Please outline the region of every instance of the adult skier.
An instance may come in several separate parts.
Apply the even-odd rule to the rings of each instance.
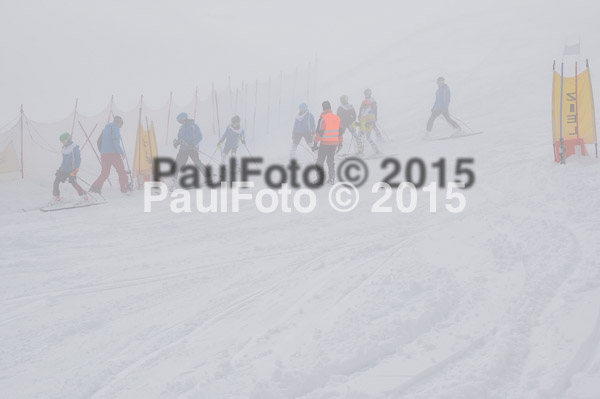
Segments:
[[[329,101],[324,101],[322,104],[323,111],[319,119],[313,145],[313,151],[318,151],[317,160],[316,164],[322,167],[327,161],[328,169],[328,184],[334,184],[335,180],[335,163],[334,161],[336,150],[339,151],[343,145],[343,134],[340,117],[331,112],[331,106]]]
[[[315,122],[314,115],[308,111],[308,107],[306,103],[301,103],[299,106],[299,112],[295,119],[292,135],[292,146],[290,152],[290,157],[295,157],[297,148],[303,138],[306,141],[307,145],[311,146],[315,131]]]
[[[76,178],[81,162],[81,154],[79,146],[73,142],[70,134],[65,132],[59,138],[62,144],[62,162],[59,168],[56,172],[53,187],[53,202],[57,203],[61,201],[59,185],[67,181],[75,188],[75,189],[79,195],[84,201],[88,201],[89,199],[84,189],[77,183]]]
[[[177,139],[174,139],[173,144],[176,149],[180,148],[176,157],[176,171],[173,178],[175,182],[182,167],[187,163],[188,159],[191,159],[193,163],[204,176],[206,175],[205,165],[199,160],[199,144],[203,138],[202,132],[193,119],[189,119],[187,113],[183,112],[177,116],[177,120],[181,125],[178,132]]]
[[[223,164],[231,151],[231,156],[235,157],[238,147],[240,140],[242,144],[245,144],[245,134],[243,130],[240,125],[241,121],[238,115],[232,117],[230,125],[228,125],[217,145],[217,148],[221,148],[221,144],[225,141],[225,146],[221,153],[222,159]]]
[[[114,167],[118,174],[121,193],[127,193],[129,189],[129,180],[123,162],[124,152],[121,146],[121,138],[120,129],[123,125],[123,119],[119,116],[115,116],[112,122],[108,123],[104,128],[98,141],[98,145],[101,153],[101,163],[102,169],[100,175],[92,185],[90,191],[100,194],[104,183],[109,176],[111,167]]]
[[[365,137],[375,152],[375,154],[380,154],[381,152],[371,137],[371,134],[375,127],[377,119],[377,103],[372,96],[372,91],[368,87],[364,92],[365,97],[361,104],[358,117],[359,122],[360,132],[358,143],[358,155],[363,155],[364,151],[364,145],[363,141]]]
[[[348,101],[348,96],[343,94],[340,98],[340,102],[341,104],[338,108],[336,114],[340,117],[341,123],[342,134],[344,134],[347,129],[358,143],[359,139],[356,129],[356,120],[357,116],[356,112],[354,108]]]
[[[449,111],[449,107],[451,96],[450,90],[443,77],[438,77],[437,82],[438,88],[436,92],[436,96],[434,105],[431,111],[431,115],[427,123],[427,136],[431,132],[434,122],[441,114],[446,120],[455,130],[455,134],[460,132],[460,127],[450,116]]]

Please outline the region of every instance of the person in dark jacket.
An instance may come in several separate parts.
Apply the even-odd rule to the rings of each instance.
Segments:
[[[434,121],[441,115],[445,118],[448,123],[455,129],[459,130],[460,128],[458,124],[450,117],[449,111],[449,107],[451,96],[450,90],[443,77],[439,77],[437,80],[438,89],[436,92],[436,97],[434,105],[431,111],[431,115],[427,123],[426,129],[428,133],[431,132],[433,125]]]
[[[231,151],[231,156],[235,157],[240,142],[245,145],[245,136],[244,131],[241,127],[241,121],[240,117],[236,115],[237,116],[232,117],[230,126],[228,125],[217,145],[218,149],[224,141],[226,145],[221,153],[222,158],[222,162],[224,162]]]
[[[81,154],[79,146],[73,142],[70,134],[65,132],[59,138],[62,144],[62,162],[59,168],[56,172],[53,187],[54,202],[60,202],[61,200],[59,186],[68,180],[85,202],[89,200],[86,191],[77,183],[76,178],[81,162]]]
[[[181,125],[177,138],[173,142],[174,147],[179,149],[176,159],[177,168],[174,177],[176,179],[182,167],[187,163],[188,159],[191,159],[194,164],[202,174],[206,176],[206,172],[205,167],[199,159],[199,144],[203,138],[202,132],[193,119],[189,119],[187,113],[183,112],[177,116],[177,120]]]
[[[308,107],[306,103],[301,103],[299,106],[299,112],[295,119],[292,135],[292,146],[290,152],[290,157],[295,157],[297,148],[303,138],[307,144],[311,147],[315,131],[315,119],[312,113],[308,112]]]
[[[92,185],[90,191],[100,194],[104,183],[109,177],[111,168],[114,167],[118,174],[121,192],[126,193],[129,191],[129,180],[124,165],[123,160],[124,152],[121,146],[121,140],[120,129],[123,125],[123,119],[119,116],[115,116],[112,122],[106,125],[101,134],[101,140],[98,141],[100,149],[102,170],[100,175]]]
[[[337,110],[337,114],[340,118],[342,131],[345,133],[347,129],[358,143],[359,138],[356,129],[356,121],[357,115],[355,110],[353,106],[349,103],[347,94],[340,97],[340,105]]]

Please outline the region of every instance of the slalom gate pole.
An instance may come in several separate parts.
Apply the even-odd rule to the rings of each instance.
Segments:
[[[296,88],[298,71],[298,67],[297,66],[295,71],[293,85],[291,100],[291,106],[290,111],[291,109],[290,118],[291,120],[294,116],[295,104],[294,104],[296,92]]]
[[[595,148],[596,158],[598,158],[598,146],[597,131],[595,115],[595,112],[593,112],[592,115],[593,124],[594,128],[595,136]],[[588,71],[590,78],[590,92],[593,93],[592,85],[591,80],[591,72],[589,72],[590,68],[589,65],[589,61],[586,57],[586,67]],[[593,95],[591,96],[592,108],[595,111]]]
[[[267,124],[266,133],[268,136],[269,132],[270,112],[270,103],[271,83],[271,78],[269,75],[268,85],[267,104]]]
[[[126,150],[124,144],[122,136],[120,138],[121,145],[123,150],[123,154],[126,162],[127,168],[128,169],[127,173],[129,176],[130,191],[133,191],[134,185],[134,181],[131,169]],[[143,95],[141,95],[140,107],[139,111],[138,130],[141,125],[141,118],[143,103]]]
[[[254,109],[253,122],[252,133],[253,143],[255,139],[255,134],[256,118],[257,110],[258,90],[258,80],[256,80],[255,93]]]
[[[114,95],[111,95],[110,105],[109,110],[107,121],[107,123],[110,123],[111,117],[113,113],[113,107]]]
[[[281,123],[280,125],[281,117],[281,103],[282,91],[283,77],[283,73],[284,72],[280,71],[279,94],[278,103],[278,112],[277,129],[280,130],[281,128]]]
[[[94,153],[102,169],[102,164],[101,159],[93,145],[91,145],[92,150]],[[80,121],[78,121],[81,128],[84,134],[89,139],[91,136],[91,132],[89,136],[88,136],[83,126]],[[110,186],[112,187],[112,182],[110,181],[110,177],[107,178]]]
[[[564,69],[564,63],[561,62],[561,82],[560,105],[560,122],[559,126],[560,138],[560,163],[565,165],[565,151],[563,134],[562,130],[563,120],[562,122],[563,116],[563,91]]]
[[[165,144],[168,144],[169,127],[170,123],[170,119],[172,102],[172,90],[170,93],[169,100],[168,113],[167,117],[166,136]]]
[[[24,179],[24,144],[23,146],[24,140],[23,119],[24,117],[23,104],[21,104],[20,111],[20,135],[21,155],[21,178]]]
[[[213,137],[216,133],[215,126],[215,95],[214,82],[212,82],[211,102],[211,106],[212,110],[211,115],[212,113],[212,119]]]
[[[197,91],[198,93],[198,87],[196,86],[195,92],[194,109],[194,120],[196,119],[196,115],[197,105],[198,96]]]
[[[221,138],[221,133],[219,115],[218,101],[218,97],[216,91],[215,93],[215,105],[216,109],[217,125],[219,136],[219,141]],[[218,146],[217,148],[219,148]]]
[[[74,113],[72,125],[71,132],[71,139],[72,139],[74,131],[75,123],[77,115],[78,102],[78,98],[76,98],[75,106],[74,109]]]

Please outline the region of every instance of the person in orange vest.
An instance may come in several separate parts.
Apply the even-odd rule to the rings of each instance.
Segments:
[[[328,169],[328,184],[334,184],[335,180],[335,166],[334,162],[335,154],[343,147],[343,132],[340,117],[331,112],[331,105],[329,101],[324,101],[322,104],[323,111],[319,119],[313,145],[313,151],[318,151],[317,161],[316,164],[322,167],[327,161]]]

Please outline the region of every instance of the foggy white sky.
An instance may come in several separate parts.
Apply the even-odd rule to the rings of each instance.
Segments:
[[[319,77],[323,81],[377,53],[391,44],[415,34],[427,34],[427,27],[437,23],[449,23],[454,16],[488,8],[490,29],[515,30],[514,21],[506,19],[506,10],[513,10],[518,21],[542,24],[546,30],[551,22],[546,10],[563,8],[566,22],[556,25],[554,40],[564,40],[565,34],[593,30],[593,24],[579,29],[574,2],[554,2],[442,1],[416,2],[381,1],[172,1],[156,4],[146,1],[28,1],[10,2],[3,0],[0,4],[0,48],[3,54],[0,69],[0,126],[16,116],[21,102],[30,117],[36,120],[49,121],[61,119],[71,111],[76,97],[80,99],[80,111],[87,114],[97,114],[108,102],[113,93],[120,108],[133,108],[142,92],[149,106],[160,106],[167,100],[169,91],[174,90],[175,102],[186,103],[191,100],[196,84],[201,97],[206,96],[212,80],[222,88],[230,75],[234,81],[264,79],[270,74],[293,71],[296,66],[304,67],[318,55],[320,64]],[[598,8],[597,2],[588,1],[581,9]],[[440,36],[440,47],[455,45],[447,43]],[[504,10],[503,17],[497,17],[498,10]]]

